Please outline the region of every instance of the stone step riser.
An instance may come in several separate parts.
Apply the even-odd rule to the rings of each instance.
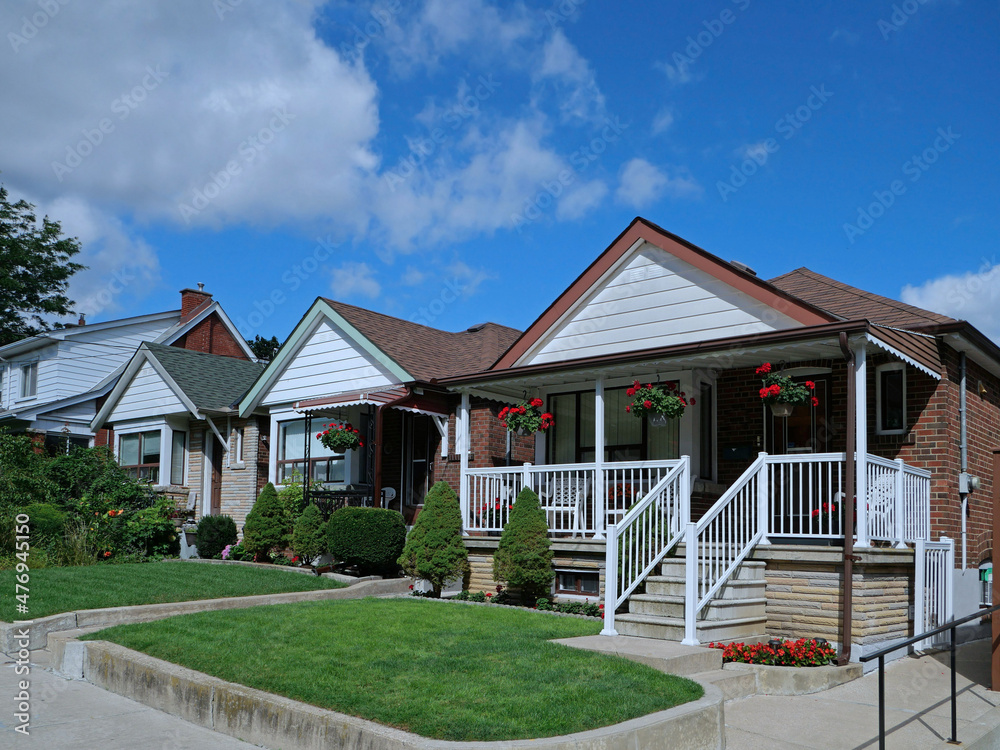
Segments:
[[[732,580],[754,580],[765,581],[765,567],[763,563],[748,563],[744,562],[739,568]],[[683,559],[671,558],[661,563],[661,576],[685,578],[686,573],[685,564]]]
[[[727,600],[756,598],[764,598],[767,584],[763,581],[730,581],[717,592],[715,598]],[[646,579],[646,593],[655,595],[684,597],[685,593],[685,581],[674,578],[668,579],[664,577],[651,577]]]
[[[766,605],[764,601],[757,599],[750,600],[735,600],[711,601],[699,614],[699,618],[712,622],[724,622],[731,619],[740,619],[752,617],[759,618],[766,618]],[[665,617],[684,618],[684,601],[656,600],[634,597],[629,602],[629,613]]]
[[[736,625],[709,623],[699,623],[696,630],[699,641],[703,644],[711,642],[722,642],[764,640],[766,620],[762,619],[757,623],[748,623]],[[654,623],[629,621],[623,616],[616,618],[616,630],[621,635],[679,641],[684,639],[684,624],[672,624],[666,620]]]

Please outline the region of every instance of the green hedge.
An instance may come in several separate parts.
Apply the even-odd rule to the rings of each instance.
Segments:
[[[393,576],[398,570],[397,561],[402,552],[406,535],[406,528],[402,515],[397,511],[385,509],[348,507],[336,511],[332,514],[327,525],[327,539],[329,552],[339,561],[357,566],[362,575],[376,574]]]
[[[196,544],[199,558],[210,559],[220,556],[223,549],[228,545],[235,545],[237,541],[237,526],[231,517],[222,515],[204,516],[198,523],[196,535]]]

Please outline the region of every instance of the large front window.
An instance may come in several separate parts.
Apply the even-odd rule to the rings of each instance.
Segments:
[[[136,479],[156,484],[159,480],[161,432],[158,430],[121,435],[119,439],[119,464],[129,474]]]
[[[323,446],[316,436],[317,429],[310,434],[310,460],[308,473],[305,464],[305,419],[280,423],[279,432],[278,481],[282,483],[296,481],[301,482],[307,474],[313,482],[328,483],[344,483],[346,474],[345,467],[345,454],[336,452]],[[314,427],[320,424],[318,420],[313,420]]]
[[[625,411],[625,407],[631,400],[624,387],[607,389],[604,393],[604,421],[605,461],[625,461],[674,459],[679,457],[680,419],[669,419],[664,427],[650,427],[648,420],[637,418]],[[590,391],[551,395],[547,400],[556,422],[547,435],[547,464],[575,463],[591,463],[595,461],[595,393]]]

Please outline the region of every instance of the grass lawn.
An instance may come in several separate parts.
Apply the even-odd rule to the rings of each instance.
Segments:
[[[88,637],[107,640],[217,677],[438,739],[461,741],[487,741],[560,735],[614,724],[702,697],[700,685],[623,659],[547,643],[548,639],[597,634],[601,623],[514,609],[481,607],[403,599],[372,599],[316,602],[186,615],[150,623],[116,626]]]
[[[102,564],[77,567],[43,568],[30,571],[28,614],[16,614],[15,609],[15,570],[0,570],[0,591],[6,592],[0,600],[0,620],[10,622],[16,619],[38,618],[57,613],[86,609],[301,591],[343,587],[341,583],[325,578],[286,571],[262,569],[248,566],[176,562],[129,564]]]

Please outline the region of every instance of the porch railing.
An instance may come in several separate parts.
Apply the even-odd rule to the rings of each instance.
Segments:
[[[464,523],[466,532],[500,532],[506,523],[516,498],[523,488],[529,487],[539,496],[540,504],[548,517],[550,533],[590,536],[601,536],[607,525],[624,516],[632,505],[645,497],[669,473],[680,464],[681,460],[618,462],[606,463],[598,467],[595,463],[550,465],[533,465],[528,463],[521,466],[478,468],[467,470],[469,501],[464,504],[465,514]]]

